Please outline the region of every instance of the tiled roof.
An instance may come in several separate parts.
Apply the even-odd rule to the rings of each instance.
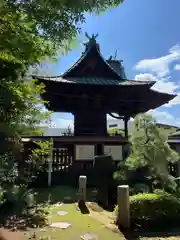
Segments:
[[[44,80],[53,81],[61,83],[81,84],[101,85],[152,85],[156,82],[150,81],[143,81],[129,80],[123,79],[125,80],[120,80],[108,79],[102,78],[90,77],[72,78],[62,78],[61,76],[59,77],[44,77],[34,76],[32,77],[41,80],[41,79]]]

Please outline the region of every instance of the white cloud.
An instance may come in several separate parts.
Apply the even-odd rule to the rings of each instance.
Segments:
[[[171,94],[176,94],[178,89],[180,88],[178,87],[180,86],[176,85],[176,83],[168,81],[167,79],[162,79],[158,80],[156,84],[152,87],[152,89],[157,91]]]
[[[73,130],[74,128],[74,122],[72,118],[72,120],[70,119],[56,118],[56,119],[52,121],[52,124],[57,128],[68,128],[70,126]]]
[[[164,107],[171,107],[177,105],[179,105],[180,103],[180,95],[179,93],[176,97],[167,104],[164,105]]]
[[[135,76],[135,80],[142,81],[157,81],[157,78],[151,74],[149,73],[142,73],[140,74],[139,74]]]
[[[170,71],[169,67],[171,63],[172,63],[176,60],[179,60],[180,58],[180,46],[178,45],[177,45],[173,47],[168,51],[168,54],[159,58],[153,59],[146,59],[142,60],[137,63],[136,68],[137,70],[141,70],[153,72],[155,74],[159,77],[164,77],[168,75]]]
[[[178,85],[174,82],[170,81],[170,77],[162,78],[157,78],[159,77],[152,75],[154,74],[146,73],[142,73],[135,76],[135,80],[146,81],[156,81],[156,82],[152,88],[153,89],[160,92],[163,92],[171,94],[176,94],[178,90],[179,88],[180,90],[180,86]]]
[[[174,67],[174,70],[180,70],[180,64],[176,64]]]
[[[169,50],[168,54],[159,58],[155,59],[145,59],[138,62],[135,69],[144,71],[145,70],[149,72],[147,72],[138,74],[135,76],[135,80],[141,80],[146,81],[144,80],[151,81],[156,81],[156,82],[151,89],[161,92],[178,95],[177,97],[176,97],[167,104],[163,105],[166,107],[169,107],[180,104],[180,84],[176,84],[178,83],[172,81],[171,79],[170,72],[170,64],[171,64],[175,61],[180,59],[180,46],[178,45],[175,46]],[[174,68],[174,69],[179,70],[180,70],[180,64],[176,64]]]
[[[180,126],[180,117],[176,118],[172,115],[169,113],[165,111],[161,111],[154,109],[153,110],[149,110],[148,113],[152,115],[156,120],[158,123],[162,123],[174,126]]]
[[[153,115],[154,118],[161,120],[165,120],[165,121],[169,120],[173,120],[174,118],[171,114],[165,111],[161,112],[163,111],[154,110],[154,108],[152,111],[152,109],[148,111],[148,113]]]

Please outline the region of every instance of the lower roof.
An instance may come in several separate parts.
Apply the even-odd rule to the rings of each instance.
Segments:
[[[49,141],[52,139],[57,142],[68,143],[73,143],[84,144],[88,143],[95,144],[100,142],[103,143],[109,143],[107,144],[113,143],[111,144],[117,143],[117,145],[120,145],[120,143],[125,143],[129,141],[124,137],[120,135],[118,136],[52,136],[32,136],[22,137],[21,140],[24,143],[36,141]]]
[[[62,76],[52,77],[45,77],[37,76],[33,75],[32,77],[35,79],[40,80],[51,81],[59,83],[75,84],[79,84],[98,85],[113,85],[117,86],[122,85],[148,85],[153,86],[155,83],[155,81],[144,81],[130,80],[126,79],[122,80],[104,78],[96,77],[77,77],[69,78],[71,77],[66,78],[60,77]]]
[[[87,110],[91,111],[93,107],[100,104],[102,109],[107,113],[113,112],[123,115],[135,116],[136,114],[146,112],[151,109],[154,109],[163,105],[173,99],[176,95],[169,94],[155,91],[151,89],[151,88],[155,82],[149,81],[123,80],[122,79],[118,80],[113,79],[83,77],[79,78],[75,78],[49,77],[45,77],[33,76],[33,78],[37,80],[36,84],[44,83],[45,87],[45,91],[42,95],[43,100],[50,102],[46,106],[49,110],[57,112],[75,112],[84,107]]]

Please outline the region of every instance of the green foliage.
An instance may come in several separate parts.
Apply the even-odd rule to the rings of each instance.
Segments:
[[[30,82],[21,82],[21,83],[10,81],[8,81],[1,84],[3,88],[2,96],[5,100],[3,105],[4,107],[3,121],[1,122],[0,126],[6,136],[14,136],[27,135],[33,133],[33,132],[38,134],[38,130],[36,126],[44,119],[48,117],[50,113],[41,112],[41,105],[43,101],[38,97],[34,98],[44,91],[42,86],[34,86],[34,84]]]
[[[124,183],[129,184],[132,189],[131,193],[139,191],[138,188],[134,189],[134,184],[146,184],[151,190],[156,188],[160,188],[164,189],[169,192],[176,192],[177,185],[174,180],[172,176],[168,173],[168,164],[173,163],[179,160],[179,155],[175,151],[171,149],[167,142],[167,139],[163,133],[159,129],[156,124],[155,120],[149,115],[141,114],[136,116],[134,120],[132,128],[131,145],[131,153],[125,162],[122,162],[119,167],[119,171],[114,173],[114,179],[118,180],[120,183]]]
[[[120,134],[124,135],[124,134],[123,130],[117,129],[109,129],[108,132],[111,136],[112,135]]]
[[[0,156],[0,186],[3,188],[8,188],[12,186],[15,182],[18,176],[17,163],[16,163],[14,154],[12,152],[8,152]]]
[[[37,26],[35,22],[29,20],[24,12],[21,10],[11,8],[7,0],[0,9],[0,23],[1,21],[0,30],[1,34],[0,35],[0,59],[5,62],[16,63],[27,65],[25,64],[33,64],[38,63],[44,59],[48,55],[54,54],[52,43],[47,40],[46,41],[38,34],[37,30]]]
[[[156,125],[155,120],[149,115],[137,115],[135,119],[133,124],[133,128],[131,140],[131,153],[126,162],[127,165],[131,168],[136,168],[145,166],[149,166],[155,172],[164,179],[164,178],[168,177],[168,164],[169,162],[173,163],[179,160],[179,156],[175,151],[171,149],[167,142],[167,140],[163,134],[159,130]]]
[[[63,135],[68,136],[72,136],[73,134],[73,132],[71,126],[68,126],[68,128],[64,130]]]
[[[0,117],[3,119],[0,122],[0,128],[4,138],[8,136],[17,136],[19,134],[27,134],[36,131],[31,127],[38,124],[39,121],[43,119],[42,112],[37,106],[37,101],[40,102],[39,96],[43,89],[37,89],[30,81],[26,81],[26,73],[29,67],[35,66],[44,60],[49,56],[53,61],[57,60],[54,56],[59,48],[64,49],[68,48],[69,44],[79,31],[77,23],[80,23],[84,21],[84,15],[85,11],[91,11],[103,9],[112,6],[117,5],[122,1],[111,1],[103,0],[89,3],[89,2],[80,1],[76,2],[70,1],[60,1],[52,0],[42,4],[41,0],[31,1],[25,1],[27,0],[17,1],[8,0],[6,1],[1,1],[0,14],[0,82],[1,104]],[[41,101],[42,105],[45,102]]]
[[[18,169],[19,176],[18,177],[18,183],[21,184],[28,186],[26,187],[31,187],[36,180],[38,179],[40,172],[44,172],[45,171],[48,159],[49,158],[52,146],[52,142],[48,141],[37,141],[39,142],[34,142],[30,143],[33,145],[25,146],[25,154],[22,160],[23,161],[22,163],[20,162]],[[27,153],[27,149],[28,147],[32,149],[31,150],[29,153],[29,156]]]
[[[44,85],[35,86],[28,78],[27,73],[30,67],[35,67],[43,61],[49,58],[56,62],[55,56],[60,48],[61,53],[66,53],[70,46],[70,44],[80,30],[77,23],[84,23],[84,16],[85,12],[98,11],[118,4],[123,1],[114,1],[100,0],[92,2],[82,1],[72,1],[56,0],[46,1],[37,0],[33,1],[21,0],[2,0],[0,3],[0,98],[0,154],[0,163],[1,175],[0,184],[4,190],[11,192],[18,181],[22,183],[26,186],[29,181],[29,174],[26,180],[25,175],[20,167],[17,163],[20,159],[20,147],[19,139],[21,135],[39,134],[39,130],[35,127],[43,120],[47,118],[47,114],[43,112],[40,106],[46,103],[41,100],[40,96],[44,91]],[[45,146],[33,154],[45,154],[48,150],[48,146]],[[5,202],[8,202],[8,196]],[[28,161],[28,169],[30,165]]]
[[[176,132],[177,128],[173,127],[165,128],[162,126],[163,127],[158,127],[159,129],[166,138],[171,134],[175,132]]]
[[[131,191],[131,195],[134,195],[140,193],[149,193],[150,191],[150,187],[147,185],[143,183],[136,183],[138,184],[134,184],[132,187]]]
[[[33,206],[33,199],[32,194],[31,192],[27,190],[27,186],[24,184],[25,182],[23,181],[23,185],[17,185],[19,178],[18,166],[14,155],[12,152],[11,152],[1,155],[0,156],[0,187],[1,185],[0,192],[0,206],[1,216],[2,218],[6,216],[13,215],[14,213],[19,214],[21,214],[29,208]]]
[[[180,203],[179,199],[172,195],[168,193],[161,190],[157,190],[153,193],[140,193],[136,195],[131,196],[130,199],[130,210],[132,227],[139,228],[144,230],[148,228],[152,228],[154,230],[158,228],[162,228],[166,226],[172,226],[176,224],[180,219]],[[118,209],[117,205],[114,210],[115,215],[117,216]]]
[[[4,4],[6,3],[9,8],[14,12],[19,11],[23,12],[29,22],[35,23],[36,29],[36,34],[39,29],[39,34],[48,39],[52,39],[56,41],[60,44],[66,46],[67,42],[72,40],[80,30],[78,24],[84,22],[85,20],[84,14],[88,12],[94,12],[98,13],[106,10],[111,7],[115,7],[119,5],[119,4],[123,2],[122,0],[108,0],[86,1],[80,0],[76,1],[70,0],[67,1],[63,0],[54,0],[42,2],[41,0],[27,1],[26,0],[18,1],[7,0]]]
[[[27,210],[27,208],[30,208],[34,206],[35,204],[33,193],[29,190],[29,192],[26,187],[22,186],[20,186],[14,185],[13,187],[5,190],[4,193],[4,199],[6,200],[4,203],[4,204],[11,203],[12,209],[11,207],[11,211],[16,211],[20,213],[22,213],[22,210]]]
[[[172,195],[162,191],[156,191],[155,193],[147,194],[146,193],[135,195],[130,198],[131,214],[132,223],[136,225],[140,225],[143,228],[147,226],[152,227],[162,227],[171,225],[176,224],[178,220],[179,222],[180,216],[180,203],[179,199],[178,199]]]
[[[40,159],[45,161],[50,154],[52,147],[52,142],[48,141],[37,141],[39,142],[34,142],[37,144],[38,148],[33,149],[32,152],[35,158],[36,157],[39,161]]]

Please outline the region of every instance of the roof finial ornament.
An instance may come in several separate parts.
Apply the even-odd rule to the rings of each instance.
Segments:
[[[89,36],[87,32],[85,32],[85,36],[90,40],[88,41],[96,40],[97,36],[98,38],[98,32],[96,35],[92,34],[92,37]]]
[[[88,39],[90,41],[84,44],[86,48],[86,52],[87,51],[91,48],[95,46],[98,46],[99,49],[99,45],[96,43],[96,39],[98,36],[98,34],[94,35],[93,33],[91,38],[87,33],[86,31],[85,35]]]
[[[116,49],[114,57],[114,60],[116,60],[117,54],[117,49]]]

